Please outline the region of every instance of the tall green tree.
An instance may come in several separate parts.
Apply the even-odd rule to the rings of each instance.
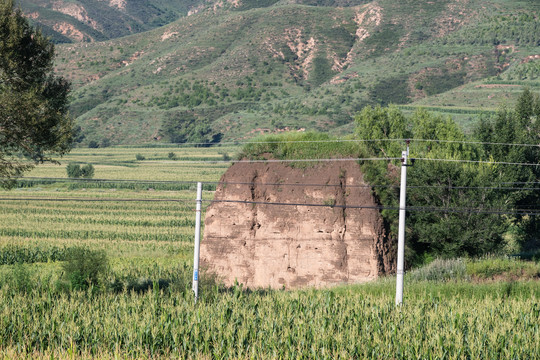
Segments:
[[[479,160],[483,150],[478,146],[464,143],[468,139],[453,120],[434,115],[424,110],[419,110],[408,119],[395,107],[383,108],[365,108],[356,118],[357,134],[361,139],[374,139],[378,141],[367,142],[365,146],[368,152],[375,156],[400,157],[406,143],[383,140],[412,138],[436,141],[412,141],[410,148],[410,157],[426,159],[417,161],[408,169],[407,192],[407,206],[412,209],[407,213],[407,245],[406,254],[409,265],[423,262],[426,258],[437,257],[475,256],[499,250],[503,244],[503,235],[508,226],[506,219],[499,215],[468,211],[472,208],[485,210],[502,207],[504,200],[494,189],[482,188],[492,186],[498,169],[488,165],[442,161],[438,159],[453,160]],[[399,161],[385,162],[377,161],[363,164],[366,180],[375,185],[374,190],[382,205],[397,207],[399,202]],[[390,237],[397,237],[397,211],[383,210],[382,214]]]
[[[525,189],[518,191],[508,191],[503,194],[509,207],[527,210],[536,208],[540,202],[540,191],[534,188],[534,183],[540,182],[540,98],[528,89],[525,89],[520,96],[513,110],[501,109],[494,118],[481,120],[474,131],[475,137],[484,143],[483,148],[485,156],[501,162],[538,164],[538,166],[509,166],[499,167],[496,176],[503,182],[514,187],[521,187]],[[540,246],[540,222],[534,217],[518,215],[509,219],[518,230],[518,240],[523,250],[531,250]],[[498,145],[495,143],[514,144],[528,144],[537,146],[521,146]]]
[[[39,30],[33,28],[23,16],[20,9],[15,8],[12,0],[1,0],[0,5],[0,186],[9,187],[13,185],[13,178],[21,175],[38,164],[47,161],[52,161],[51,155],[62,155],[70,150],[72,141],[72,122],[68,115],[68,94],[70,86],[66,80],[55,75],[53,70],[54,46]]]

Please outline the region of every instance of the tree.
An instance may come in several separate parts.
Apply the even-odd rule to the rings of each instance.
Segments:
[[[86,178],[93,178],[95,170],[92,164],[87,164],[82,167],[81,168],[81,177]]]
[[[67,167],[66,166],[66,170],[68,177],[73,178],[92,178],[94,175],[95,170],[92,164],[87,164],[82,167],[78,164],[73,163],[69,163]]]
[[[475,256],[497,251],[503,246],[503,236],[509,224],[503,216],[466,210],[471,208],[491,209],[504,207],[505,197],[495,190],[479,188],[496,185],[502,180],[497,177],[499,169],[488,165],[447,162],[438,160],[418,160],[408,169],[407,190],[407,206],[415,209],[407,213],[407,243],[406,256],[408,265],[418,264],[433,257]],[[477,145],[462,143],[468,139],[453,120],[431,114],[424,110],[419,110],[408,119],[396,107],[382,108],[365,108],[356,118],[357,124],[356,133],[361,139],[378,141],[365,142],[364,146],[371,156],[399,157],[405,148],[404,142],[388,141],[392,139],[421,139],[448,140],[451,142],[425,141],[412,141],[410,151],[411,158],[479,160],[483,150]],[[383,206],[398,207],[399,193],[399,162],[368,161],[362,165],[365,177],[374,187],[375,194]],[[382,213],[389,235],[394,238],[397,234],[397,211],[385,209]]]
[[[81,168],[79,164],[71,163],[69,163],[66,168],[66,170],[68,177],[73,178],[80,178],[81,176]]]
[[[51,155],[63,155],[70,150],[73,139],[72,120],[67,116],[69,84],[64,78],[55,75],[53,71],[54,45],[38,30],[31,27],[27,19],[23,17],[20,9],[14,9],[13,0],[7,0],[0,3],[0,186],[7,188],[14,185],[14,179],[41,162],[52,161]]]
[[[493,119],[482,119],[474,131],[476,138],[485,143],[482,150],[491,156],[495,161],[517,163],[539,164],[538,166],[507,166],[503,169],[499,169],[499,176],[504,183],[509,183],[516,187],[521,186],[525,189],[518,191],[509,191],[505,193],[507,206],[516,209],[532,209],[540,202],[540,195],[533,185],[540,181],[540,146],[501,146],[492,143],[519,144],[531,144],[535,145],[540,143],[540,100],[538,96],[533,94],[529,89],[525,89],[520,96],[513,110],[501,109]],[[536,250],[540,245],[540,222],[534,217],[518,215],[509,219],[517,227],[519,236],[518,241],[522,251]]]

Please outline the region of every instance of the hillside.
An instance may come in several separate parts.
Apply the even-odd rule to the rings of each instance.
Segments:
[[[286,129],[311,129],[347,133],[354,114],[365,105],[390,103],[453,108],[446,113],[460,117],[465,125],[470,123],[471,115],[486,109],[485,103],[477,100],[489,97],[488,109],[495,109],[504,99],[490,89],[514,85],[519,91],[523,85],[537,86],[540,64],[540,21],[537,15],[540,5],[535,1],[490,0],[396,1],[264,1],[249,0],[244,1],[208,3],[198,12],[156,29],[133,35],[101,42],[58,45],[57,70],[73,81],[74,89],[71,110],[82,129],[82,143],[138,143],[159,140],[178,142],[199,141],[240,140],[265,132],[274,132]],[[466,89],[488,89],[477,97],[469,98]],[[511,91],[508,102],[515,95]]]
[[[21,0],[17,1],[26,15],[34,24],[40,28],[57,43],[84,42],[102,41],[148,30],[167,24],[187,14],[191,11],[195,11],[200,2],[196,0],[169,1],[165,0],[142,1],[138,0]]]

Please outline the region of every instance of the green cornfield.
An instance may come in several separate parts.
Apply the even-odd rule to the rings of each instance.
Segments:
[[[209,274],[202,274],[199,302],[195,303],[191,287],[195,210],[195,188],[171,185],[163,188],[147,183],[129,187],[114,181],[105,186],[92,186],[91,182],[60,182],[33,179],[31,183],[9,191],[0,191],[0,358],[128,358],[248,359],[531,359],[540,358],[540,287],[537,280],[522,281],[418,280],[406,277],[404,305],[397,308],[394,303],[394,279],[388,278],[366,285],[340,286],[328,289],[282,290],[246,290],[238,286],[227,288]],[[185,163],[182,159],[221,159],[223,149],[141,148],[76,149],[62,161],[64,165],[48,165],[36,168],[29,177],[66,178],[65,165],[68,161],[91,162],[96,168],[95,178],[116,180],[217,181],[227,167],[226,163]],[[82,291],[61,287],[65,262],[71,250],[79,247],[104,252],[109,260],[109,270],[101,282]],[[213,198],[213,192],[208,189],[202,193],[205,200]],[[135,154],[142,154],[148,160],[136,161]],[[168,157],[169,152],[176,152],[175,161]]]
[[[416,295],[406,297],[406,304],[396,308],[390,287],[386,285],[355,286],[347,289],[292,291],[262,291],[247,293],[238,288],[223,292],[210,288],[196,305],[189,290],[155,290],[144,293],[95,294],[90,291],[53,296],[46,291],[34,291],[25,295],[8,294],[8,290],[2,290],[3,301],[0,307],[0,347],[5,354],[14,353],[23,355],[76,354],[83,357],[107,357],[148,358],[152,357],[238,359],[250,358],[299,359],[371,358],[377,359],[535,359],[540,355],[540,318],[539,291],[536,284],[522,284],[520,289],[509,295],[504,286],[492,285],[484,289],[482,295],[468,294],[440,295],[453,285],[433,285],[418,283],[411,289]]]

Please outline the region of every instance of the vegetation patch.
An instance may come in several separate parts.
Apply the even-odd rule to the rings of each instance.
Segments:
[[[484,259],[468,261],[466,266],[467,274],[474,279],[483,280],[505,280],[509,281],[522,280],[532,280],[540,278],[540,263],[509,258],[497,257]]]
[[[272,135],[256,138],[250,143],[244,146],[238,156],[239,159],[303,159],[324,159],[346,157],[359,157],[362,153],[360,146],[354,141],[349,142],[334,138],[326,134],[312,132],[304,133],[297,133],[292,132],[283,134]]]
[[[410,102],[410,91],[408,83],[408,77],[404,76],[395,77],[383,79],[377,82],[370,91],[370,98],[373,103],[377,103],[385,105],[392,104],[405,104]]]

